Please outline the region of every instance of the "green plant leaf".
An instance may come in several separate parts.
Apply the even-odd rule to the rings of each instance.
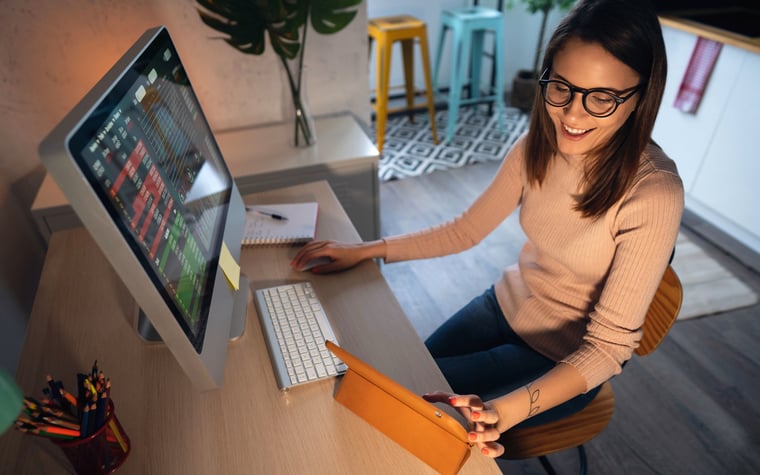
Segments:
[[[252,10],[256,7],[251,3],[235,1],[203,0],[196,0],[205,9],[198,9],[199,16],[206,25],[226,35],[223,39],[229,44],[242,52],[249,54],[261,54],[264,50],[264,38],[265,26],[260,16]]]
[[[229,44],[243,53],[259,55],[265,51],[265,37],[268,32],[272,47],[278,55],[291,59],[296,57],[301,46],[299,29],[305,24],[306,12],[298,0],[196,0],[202,8],[198,8],[199,17],[206,25],[226,35],[224,40]]]
[[[358,7],[362,0],[311,0],[310,7],[311,24],[315,31],[321,34],[333,34],[345,28],[353,19],[357,15]]]
[[[567,10],[574,4],[576,0],[521,0],[519,1],[525,5],[527,11],[532,14],[534,14],[540,11],[545,13],[549,12],[555,8],[562,10]],[[516,0],[508,0],[507,7],[512,8]]]
[[[311,15],[311,25],[317,33],[324,34],[336,33],[346,27],[356,15],[362,0],[196,0],[199,5],[198,12],[201,19],[207,26],[226,35],[223,39],[229,44],[243,53],[261,55],[265,50],[265,41],[267,33],[273,49],[282,58],[295,59],[302,50],[303,34],[302,29]]]
[[[301,48],[301,27],[306,23],[306,9],[300,0],[258,0],[257,3],[263,3],[262,9],[267,12],[264,19],[272,47],[279,56],[289,59],[295,59]]]

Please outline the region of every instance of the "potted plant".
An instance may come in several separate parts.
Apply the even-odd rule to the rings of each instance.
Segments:
[[[294,142],[296,146],[314,144],[316,139],[310,117],[302,96],[303,61],[308,23],[318,34],[333,34],[345,28],[354,18],[361,0],[197,0],[199,17],[208,26],[226,35],[223,39],[234,48],[246,54],[260,55],[264,53],[267,36],[286,73],[294,110]]]
[[[529,111],[532,107],[536,85],[536,81],[541,73],[538,69],[542,51],[546,26],[549,13],[555,8],[562,10],[568,10],[575,2],[575,0],[519,0],[526,5],[527,12],[534,14],[541,11],[542,17],[534,58],[533,65],[531,70],[519,70],[513,80],[513,86],[510,101],[512,106],[516,107],[524,111]],[[510,0],[508,4],[509,9],[513,6],[515,0]]]

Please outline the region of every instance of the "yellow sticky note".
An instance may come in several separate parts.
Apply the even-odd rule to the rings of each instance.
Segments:
[[[235,290],[239,289],[240,266],[235,260],[225,243],[223,242],[220,254],[219,265],[223,272],[229,284]]]

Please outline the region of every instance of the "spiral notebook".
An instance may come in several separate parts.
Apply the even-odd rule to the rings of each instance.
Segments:
[[[305,202],[301,203],[289,203],[266,205],[246,205],[246,222],[243,240],[243,246],[290,244],[307,242],[315,238],[318,215],[318,202]]]

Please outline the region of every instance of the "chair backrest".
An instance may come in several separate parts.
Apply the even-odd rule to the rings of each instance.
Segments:
[[[510,459],[523,459],[544,456],[551,453],[576,447],[584,454],[582,445],[596,436],[607,426],[614,412],[614,396],[610,382],[605,382],[593,400],[582,410],[568,417],[536,426],[512,428],[501,435],[500,442],[508,449],[501,458]],[[643,336],[639,347],[634,351],[641,356],[649,354],[659,345],[675,321],[680,309],[682,300],[682,286],[674,270],[668,265],[647,313],[643,329]]]
[[[639,347],[634,351],[637,355],[642,356],[650,354],[662,341],[675,321],[680,310],[683,296],[683,292],[681,283],[673,268],[669,265],[666,270],[648,310],[643,327],[643,335]]]

